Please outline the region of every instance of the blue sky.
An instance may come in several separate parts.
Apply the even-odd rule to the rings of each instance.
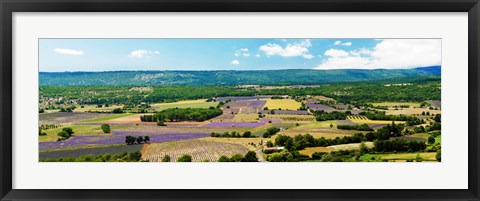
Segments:
[[[441,39],[436,39],[39,39],[39,67],[41,72],[86,71],[146,70],[261,70],[284,69],[374,69],[378,68],[393,69],[441,65]]]

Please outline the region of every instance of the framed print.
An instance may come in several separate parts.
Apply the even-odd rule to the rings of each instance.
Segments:
[[[229,200],[269,200],[276,199],[299,200],[479,200],[478,81],[478,1],[340,1],[336,2],[318,1],[193,1],[45,1],[2,1],[1,61],[2,67],[1,108],[1,200],[139,200]]]

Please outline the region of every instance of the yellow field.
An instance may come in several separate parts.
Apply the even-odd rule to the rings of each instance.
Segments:
[[[269,107],[267,108],[271,110],[273,109],[292,110],[296,110],[301,107],[301,103],[291,99],[268,99],[264,107]]]
[[[317,152],[328,152],[326,153],[333,151],[326,147],[307,147],[306,149],[298,151],[302,154],[310,156],[314,153]]]
[[[431,161],[436,161],[436,152],[429,152],[427,153],[406,153],[388,154],[373,154],[371,155],[377,157],[375,158],[381,157],[381,159],[392,160],[405,160],[412,159],[412,160],[416,158],[417,154],[424,160]]]
[[[301,115],[283,114],[266,114],[265,117],[268,118],[276,118],[280,119],[284,121],[296,122],[315,121],[315,117],[312,115]]]
[[[259,118],[259,115],[257,114],[235,114],[234,118],[232,120],[235,122],[258,122]]]
[[[354,123],[361,124],[391,124],[392,122],[393,121],[381,120],[371,120],[365,117],[366,116],[354,115],[350,115],[346,118],[348,119]],[[395,121],[396,124],[405,123],[405,121]]]
[[[382,102],[378,103],[369,103],[372,104],[374,106],[385,106],[390,107],[404,105],[409,105],[411,107],[420,107],[420,103],[416,102]]]
[[[326,147],[333,151],[346,150],[355,150],[360,148],[360,143],[352,143],[348,144],[343,144],[330,146]],[[370,148],[373,148],[373,142],[365,142],[365,145]]]
[[[312,98],[316,100],[332,101],[335,101],[335,99],[329,97],[323,96],[313,96]]]
[[[422,114],[422,112],[428,112],[431,114],[429,115],[436,114],[441,114],[441,110],[430,110],[427,108],[400,108],[397,110],[390,109],[386,111],[387,116],[388,115],[401,115],[399,114],[406,115],[411,115]]]

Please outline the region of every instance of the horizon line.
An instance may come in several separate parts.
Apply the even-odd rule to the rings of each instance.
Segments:
[[[79,72],[86,73],[91,73],[112,72],[149,72],[164,71],[168,71],[172,72],[177,71],[181,71],[185,72],[190,71],[198,72],[207,71],[272,71],[293,70],[400,70],[411,69],[426,68],[437,67],[441,67],[441,65],[434,65],[432,66],[415,67],[405,68],[400,68],[390,69],[384,68],[362,69],[349,68],[339,69],[313,69],[315,68],[309,69],[262,69],[248,70],[250,69],[242,70],[116,70],[94,71],[39,71],[39,73],[81,73]]]

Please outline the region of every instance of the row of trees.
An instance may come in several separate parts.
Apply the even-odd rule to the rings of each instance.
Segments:
[[[270,127],[270,129],[269,127],[265,133],[264,131],[263,138],[269,138],[274,135],[278,133],[279,131],[280,133],[280,128],[274,127]]]
[[[362,124],[360,125],[337,125],[337,129],[346,130],[350,130],[367,131],[373,131],[373,129],[367,124]]]
[[[140,117],[141,121],[150,122],[157,122],[161,121],[165,122],[167,121],[171,122],[186,121],[204,121],[213,118],[222,114],[223,112],[220,108],[211,107],[209,108],[172,108],[161,111],[153,115],[144,115]]]
[[[248,151],[245,155],[239,154],[235,154],[230,157],[222,155],[218,160],[218,162],[258,162],[258,159],[255,152],[253,151]]]
[[[350,113],[351,115],[350,111],[344,112],[337,111],[333,111],[329,113],[324,111],[325,110],[316,110],[318,111],[314,111],[313,114],[316,118],[317,121],[337,120],[345,120]]]
[[[217,133],[213,132],[211,133],[211,137],[224,138],[254,138],[258,136],[253,135],[250,131],[246,131],[242,134],[235,132],[237,131],[232,131],[231,133],[227,132],[221,133]]]
[[[416,152],[425,150],[426,146],[425,142],[421,141],[408,140],[398,139],[395,139],[391,140],[375,140],[374,143],[374,150],[378,152]]]
[[[137,144],[147,143],[150,142],[150,137],[148,136],[143,136],[145,137],[140,136],[134,137],[136,136],[126,136],[125,138],[125,142],[127,145],[131,145],[136,143]]]
[[[90,155],[86,155],[75,157],[63,157],[51,159],[40,158],[39,162],[136,162],[141,161],[141,153],[138,151],[134,152],[129,153],[125,152],[118,154],[111,155],[111,154]]]

